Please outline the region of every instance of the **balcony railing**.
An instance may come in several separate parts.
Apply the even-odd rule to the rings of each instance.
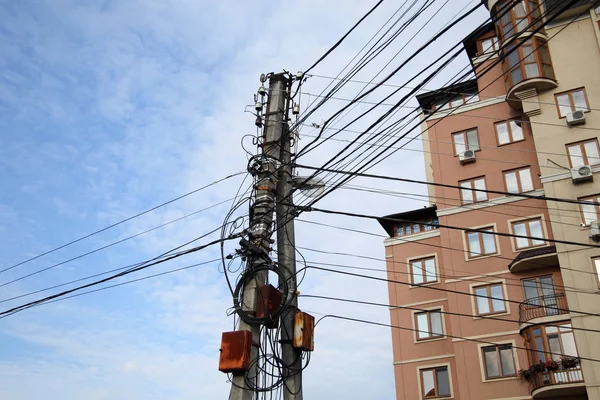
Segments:
[[[519,304],[519,317],[520,323],[524,323],[536,318],[565,314],[569,313],[566,297],[564,293],[548,295],[529,299]]]
[[[580,365],[573,368],[561,369],[550,371],[544,371],[534,372],[532,376],[532,393],[537,389],[548,386],[555,385],[559,385],[575,383],[579,383],[584,381]]]

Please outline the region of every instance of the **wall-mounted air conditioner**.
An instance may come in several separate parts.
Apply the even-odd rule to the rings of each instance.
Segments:
[[[578,110],[578,111],[573,112],[566,115],[566,122],[568,126],[573,126],[583,124],[585,124],[585,113],[582,111]]]
[[[593,180],[593,176],[592,171],[590,166],[585,165],[578,168],[573,169],[569,170],[571,171],[572,179],[574,183],[579,183]]]
[[[475,151],[473,150],[468,150],[464,152],[459,154],[459,160],[462,165],[469,163],[474,162],[476,161],[475,156]]]

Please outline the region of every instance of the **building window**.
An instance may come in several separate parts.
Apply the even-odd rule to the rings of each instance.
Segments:
[[[507,192],[512,193],[521,193],[530,191],[534,190],[531,173],[531,169],[528,167],[514,170],[506,171],[504,173],[504,179]]]
[[[452,139],[454,146],[454,151],[456,155],[464,153],[467,150],[479,151],[480,149],[477,129],[471,129],[466,131],[454,133],[452,135]]]
[[[560,119],[566,116],[566,115],[575,111],[580,111],[589,112],[590,110],[589,104],[587,100],[586,92],[584,88],[580,88],[566,92],[555,94],[555,99]]]
[[[471,104],[480,101],[478,93],[460,93],[450,98],[447,98],[434,104],[432,108],[436,111],[447,110],[453,108],[458,107],[464,104]]]
[[[600,195],[594,195],[577,199],[582,202],[588,202],[591,204],[580,204],[583,222],[586,225],[590,225],[592,222],[600,220],[600,206],[593,203],[600,203]]]
[[[467,239],[468,255],[469,258],[475,258],[483,256],[497,253],[493,227],[489,227],[480,229],[486,232],[466,232]]]
[[[408,235],[410,235],[414,233],[418,233],[424,231],[430,231],[438,228],[438,220],[439,219],[435,218],[430,220],[424,221],[401,223],[397,224],[395,231],[397,237]]]
[[[527,328],[524,332],[526,348],[529,350],[529,356],[531,364],[541,363],[545,362],[549,357],[556,361],[560,361],[562,355],[573,357],[578,356],[571,324],[564,324],[562,325],[551,325]]]
[[[594,165],[600,163],[600,149],[598,144],[598,140],[596,138],[566,145],[567,152],[569,157],[569,161],[572,168],[578,168],[584,165]]]
[[[486,285],[473,288],[476,296],[476,301],[477,315],[486,315],[506,312],[506,308],[504,298],[503,288],[501,283]]]
[[[537,0],[519,1],[505,0],[497,2],[492,9],[493,19],[496,25],[496,30],[502,41],[505,41],[517,33],[527,30],[534,30],[544,21],[539,17],[541,16],[540,7]],[[510,6],[510,10],[506,9]]]
[[[516,372],[514,356],[512,345],[508,344],[509,345],[501,345],[485,347],[482,348],[483,356],[485,364],[485,373],[486,379],[492,379],[508,377],[512,377],[516,375]]]
[[[557,297],[555,293],[552,275],[548,276],[544,276],[526,279],[522,280],[523,287],[525,295],[526,303],[528,307],[546,307],[546,315],[558,315],[559,312],[557,302]]]
[[[509,121],[505,121],[495,124],[495,128],[498,142],[499,145],[502,145],[525,140],[522,128],[522,121],[518,120],[511,120]]]
[[[541,218],[536,218],[523,221],[513,222],[512,225],[513,235],[527,236],[525,237],[515,237],[515,247],[519,250],[532,247],[540,246],[545,244],[544,239],[533,239],[536,238],[544,238]]]
[[[524,80],[541,77],[555,80],[555,77],[548,48],[545,41],[537,37],[528,40],[518,47],[514,44],[507,46],[506,53],[507,57],[503,61],[507,91]]]
[[[483,39],[479,42],[480,44],[480,54],[481,54],[491,53],[496,51],[499,49],[498,42],[498,38],[496,37],[493,37],[489,38]]]
[[[597,280],[598,285],[600,286],[600,257],[593,257],[592,260]]]
[[[442,316],[440,310],[434,310],[415,314],[415,323],[417,330],[417,340],[424,340],[438,338],[443,337]]]
[[[447,367],[436,367],[438,368],[424,369],[420,370],[422,389],[422,399],[429,399],[451,397],[450,382],[449,375]]]
[[[417,285],[427,283],[437,282],[437,275],[436,270],[435,257],[429,257],[424,259],[412,260],[410,261],[412,284]]]
[[[462,204],[469,204],[488,200],[487,193],[479,190],[486,190],[485,177],[481,177],[459,182],[460,192]]]

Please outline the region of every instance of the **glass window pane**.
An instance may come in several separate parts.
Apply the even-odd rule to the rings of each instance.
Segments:
[[[577,168],[584,165],[584,159],[582,153],[582,149],[580,145],[578,144],[574,144],[576,145],[571,145],[567,147],[568,152],[570,159],[573,168]]]
[[[588,225],[592,222],[598,220],[598,217],[596,211],[596,206],[592,204],[582,204],[581,206],[584,218],[584,222],[587,226]],[[588,201],[592,202],[592,200],[582,200],[584,201]]]
[[[512,140],[515,141],[523,140],[524,138],[522,128],[518,124],[516,121],[513,120],[509,122],[512,135]]]
[[[500,145],[509,143],[511,141],[510,140],[507,123],[503,122],[504,123],[497,124],[495,125],[498,139],[498,142]]]
[[[461,188],[461,195],[463,203],[472,203],[473,201],[473,193],[471,189],[471,183],[469,182],[463,182],[460,184]]]
[[[490,288],[492,300],[492,307],[494,312],[499,312],[506,311],[505,306],[505,302],[500,299],[504,299],[503,294],[502,286],[500,285],[495,285]]]
[[[433,336],[439,336],[443,335],[442,322],[442,318],[441,313],[437,312],[432,312],[430,313],[431,325],[431,331]]]
[[[469,252],[470,257],[475,257],[481,255],[481,249],[479,239],[479,233],[475,232],[473,232],[466,235],[468,236]]]
[[[509,345],[505,347],[500,347],[500,356],[502,371],[503,376],[515,375],[516,371],[515,370],[514,354],[512,349]]]
[[[523,61],[526,63],[535,63],[536,61],[533,47],[531,46],[522,46],[523,57]]]
[[[516,172],[508,172],[506,173],[505,174],[505,179],[507,190],[510,193],[519,193],[518,183],[517,178]]]
[[[559,109],[560,116],[563,117],[572,111],[571,106],[570,100],[568,94],[564,94],[556,96],[556,99]]]
[[[536,353],[532,356],[536,358],[535,359],[534,362],[539,363],[544,362],[546,358],[546,357],[543,346],[543,342],[541,337],[537,337],[534,341],[535,343]]]
[[[420,232],[420,224],[413,224],[413,233],[417,233]]]
[[[553,360],[558,361],[559,361],[562,353],[559,340],[558,335],[548,335],[547,337],[549,346],[550,356]]]
[[[485,181],[483,178],[474,181],[474,188],[480,190],[486,190]],[[478,191],[479,192],[475,192],[475,197],[477,201],[483,201],[487,200],[487,194],[486,192]]]
[[[465,103],[470,104],[475,103],[480,101],[479,96],[478,94],[470,94],[468,95],[467,96],[467,102]]]
[[[422,371],[423,396],[425,397],[430,396],[434,396],[435,394],[434,374],[433,370]]]
[[[526,226],[525,223],[518,223],[513,225],[514,234],[516,235],[527,236]],[[527,238],[526,238],[519,237],[515,238],[516,243],[516,247],[519,248],[529,247],[529,242]]]
[[[525,64],[525,68],[526,78],[532,78],[539,77],[540,75],[540,71],[538,66],[535,62],[530,64]]]
[[[521,187],[523,192],[531,191],[534,189],[531,174],[531,170],[529,168],[525,169],[519,170],[519,176],[521,183]]]
[[[492,254],[496,252],[496,247],[494,235],[490,233],[483,233],[482,235],[484,247],[484,253],[487,254]],[[492,229],[488,231],[492,232]]]
[[[543,238],[544,236],[542,229],[542,225],[540,220],[535,220],[529,222],[530,233],[532,238],[536,237],[539,238]],[[532,245],[540,245],[544,244],[544,240],[541,240],[531,239],[532,243]]]
[[[456,154],[464,153],[466,151],[465,138],[464,134],[453,134],[453,139],[455,147]]]
[[[600,161],[600,155],[598,149],[598,144],[595,140],[593,141],[589,141],[584,143],[585,152],[588,160],[588,164],[591,165],[598,164]]]
[[[488,378],[498,377],[502,374],[500,373],[499,356],[495,346],[492,348],[484,349],[484,354],[486,366],[487,376]]]
[[[514,70],[511,73],[512,84],[514,85],[521,82],[523,79],[523,77],[520,69],[518,68]]]
[[[584,92],[583,90],[580,90],[572,92],[572,97],[575,109],[575,110],[588,111],[590,111],[589,110],[585,96]]]
[[[562,343],[564,354],[570,356],[574,356],[574,357],[578,356],[575,344],[575,341],[574,336],[572,332],[568,332],[570,333],[565,333],[561,334]]]
[[[528,13],[526,12],[526,8],[524,0],[515,4],[512,11],[514,14],[516,18],[523,18],[527,17]]]
[[[451,396],[450,389],[449,377],[448,373],[447,368],[438,368],[436,370],[438,390],[438,396]]]
[[[485,314],[490,313],[489,302],[486,288],[477,288],[475,291],[476,296],[483,296],[481,297],[476,297],[477,305],[477,309],[479,314]]]
[[[422,314],[417,314],[417,330],[418,330],[417,334],[419,339],[425,338],[429,337],[429,326],[426,313],[420,313]]]
[[[533,305],[539,305],[539,294],[537,286],[535,279],[531,279],[529,280],[523,280],[523,285],[525,292],[525,296],[528,304]]]
[[[437,279],[435,265],[435,259],[432,258],[430,259],[425,260],[425,265],[426,281],[429,282],[436,281]]]
[[[468,149],[473,150],[480,150],[477,133],[477,130],[470,130],[466,132],[468,147]]]
[[[552,296],[556,293],[554,291],[553,280],[551,276],[540,277],[540,285],[542,292],[543,296]]]
[[[492,50],[493,43],[491,39],[486,39],[482,41],[482,49],[484,53],[486,53],[492,51],[493,49]]]
[[[420,284],[424,282],[423,273],[422,268],[421,261],[414,261],[416,262],[412,262],[413,284]]]
[[[596,274],[600,282],[600,259],[594,259],[594,263]]]

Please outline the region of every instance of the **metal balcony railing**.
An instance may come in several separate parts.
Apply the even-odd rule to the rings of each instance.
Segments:
[[[542,296],[526,300],[519,305],[519,317],[520,323],[524,323],[536,318],[565,314],[569,313],[566,297],[564,293],[557,294]]]
[[[571,368],[548,371],[534,372],[532,376],[532,392],[539,388],[554,385],[558,385],[584,382],[582,371],[580,366]]]

